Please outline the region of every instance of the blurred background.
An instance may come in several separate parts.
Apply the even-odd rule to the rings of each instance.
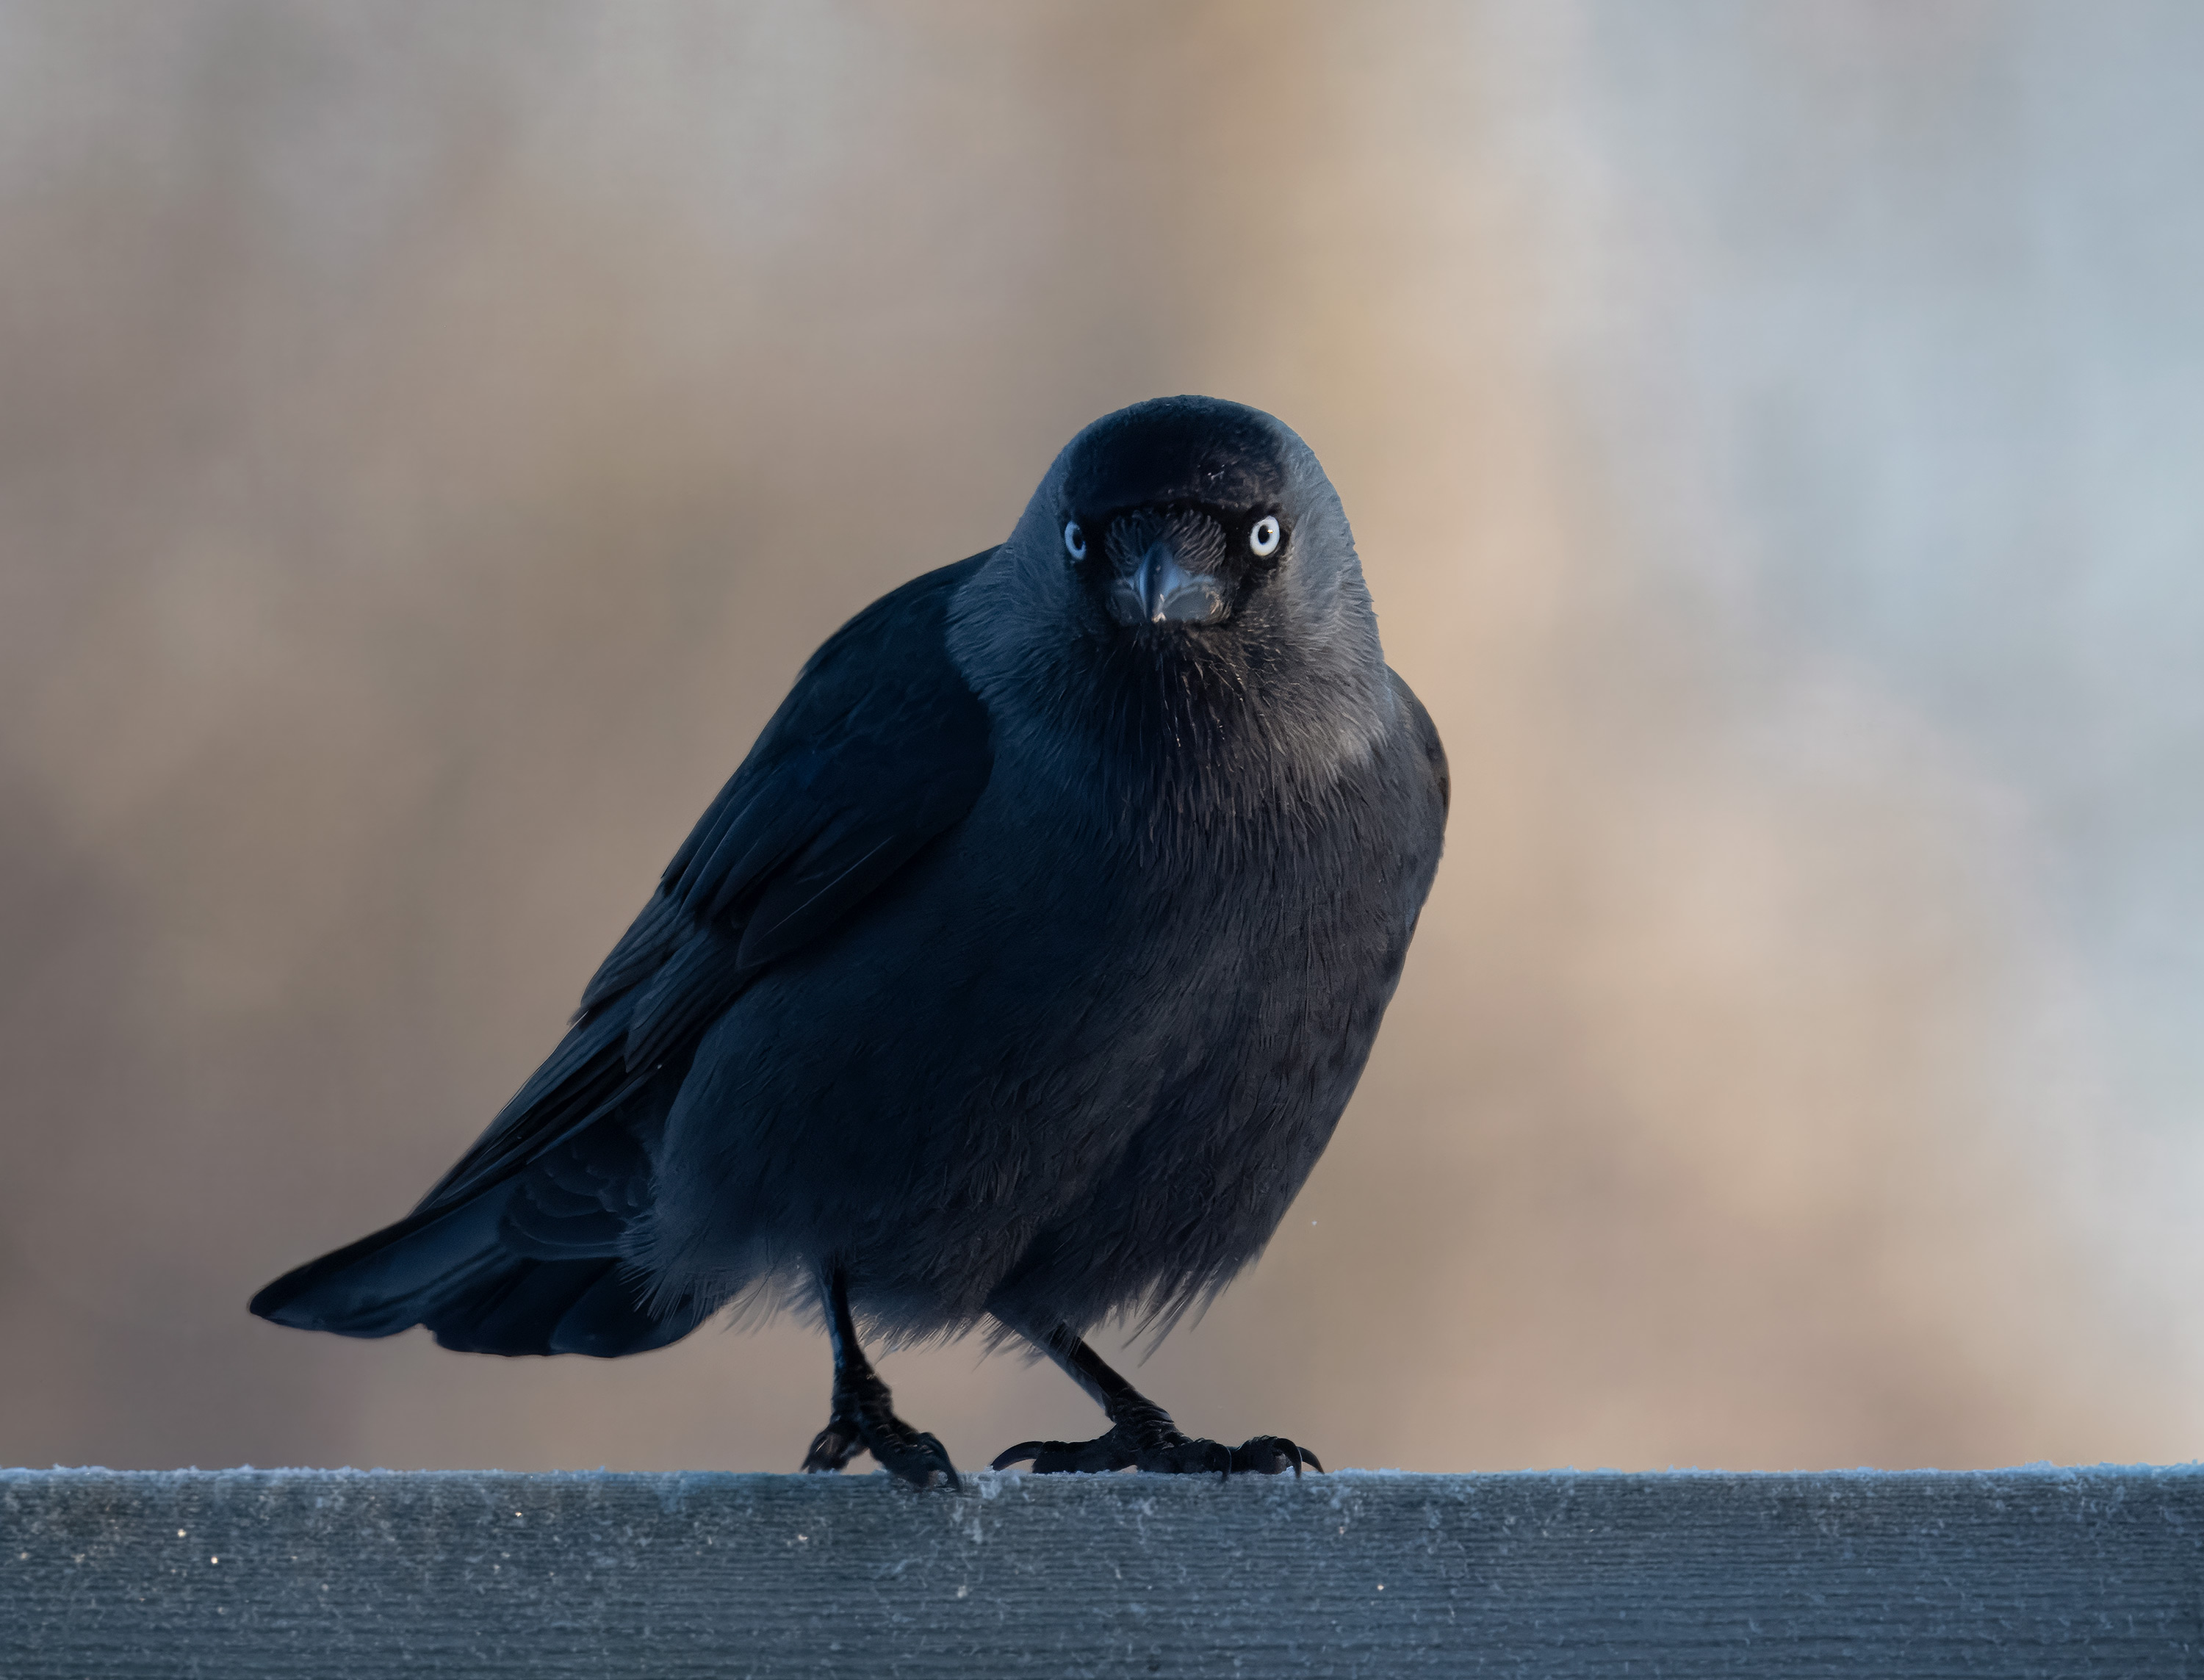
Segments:
[[[0,1462],[791,1468],[826,1413],[826,1347],[785,1323],[621,1362],[503,1361],[285,1332],[245,1314],[260,1282],[408,1209],[554,1041],[583,983],[818,640],[880,590],[1002,537],[1057,448],[1086,420],[1142,396],[1200,390],[1271,409],[1310,440],[1354,518],[1390,656],[1437,716],[1456,777],[1450,851],[1375,1061],[1330,1151],[1261,1263],[1139,1374],[1198,1433],[1288,1432],[1339,1465],[1804,1467],[2194,1458],[2204,1437],[2204,9],[1950,0],[985,4],[0,0]],[[969,1344],[889,1355],[900,1407],[972,1465],[1016,1440],[1099,1427],[1068,1382]]]

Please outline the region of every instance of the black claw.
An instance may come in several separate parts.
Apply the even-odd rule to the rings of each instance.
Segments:
[[[801,1466],[802,1472],[815,1474],[840,1472],[864,1444],[855,1420],[836,1420],[815,1436]]]
[[[1276,1474],[1289,1470],[1298,1480],[1301,1473],[1303,1461],[1321,1472],[1322,1466],[1314,1455],[1285,1437],[1259,1436],[1251,1439],[1230,1454],[1230,1468],[1237,1471]]]

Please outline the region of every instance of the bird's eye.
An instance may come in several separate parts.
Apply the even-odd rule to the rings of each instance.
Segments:
[[[1080,524],[1075,520],[1067,523],[1063,529],[1063,536],[1065,549],[1074,561],[1083,560],[1087,553],[1087,539]]]
[[[1277,517],[1266,515],[1258,520],[1251,529],[1248,541],[1251,551],[1259,558],[1266,558],[1277,552],[1282,539],[1282,528]]]

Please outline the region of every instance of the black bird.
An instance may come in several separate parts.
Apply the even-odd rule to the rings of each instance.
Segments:
[[[832,1341],[832,1411],[803,1468],[838,1470],[861,1449],[915,1484],[957,1478],[939,1440],[901,1421],[858,1342],[857,1322],[898,1339],[959,1334],[983,1324],[1049,1355],[1105,1409],[1111,1428],[1091,1442],[1026,1441],[996,1460],[1047,1470],[1281,1470],[1318,1461],[1290,1440],[1259,1435],[1236,1448],[1186,1436],[1081,1340],[1102,1319],[1129,1314],[1161,1333],[1259,1252],[1324,1149],[1364,1067],[1440,857],[1448,769],[1431,717],[1385,660],[1342,505],[1311,450],[1275,418],[1234,403],[1190,397],[1143,402],[1089,425],[1058,456],[1006,543],[909,582],[858,614],[821,648],[590,984],[561,1044],[410,1216],[269,1284],[251,1310],[279,1323],[372,1338],[424,1324],[447,1349],[618,1357],[671,1344],[738,1299],[817,1310]]]

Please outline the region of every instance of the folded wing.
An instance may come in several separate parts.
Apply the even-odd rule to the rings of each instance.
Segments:
[[[374,1337],[425,1322],[445,1345],[496,1352],[627,1352],[672,1340],[694,1327],[696,1313],[683,1303],[647,1304],[624,1263],[625,1232],[649,1202],[649,1152],[701,1036],[762,972],[862,913],[868,898],[972,809],[992,769],[986,713],[946,652],[946,608],[957,588],[989,557],[985,553],[915,580],[854,618],[815,654],[747,757],[669,863],[656,893],[591,979],[567,1037],[407,1219],[285,1275],[254,1298],[254,1312],[287,1324]]]

